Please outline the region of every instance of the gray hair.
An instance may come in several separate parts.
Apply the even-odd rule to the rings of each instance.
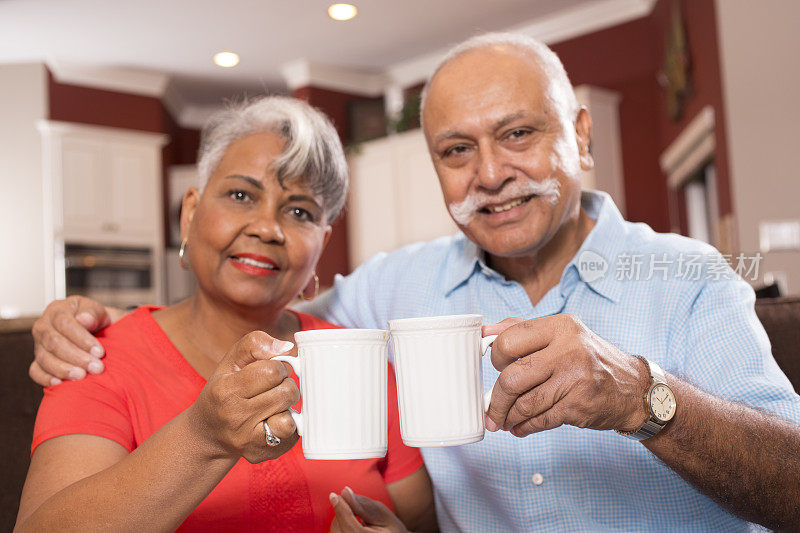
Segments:
[[[579,107],[572,85],[560,59],[549,47],[542,42],[534,38],[523,34],[495,32],[475,36],[453,47],[440,62],[424,86],[421,94],[420,119],[422,124],[422,113],[432,80],[443,67],[466,52],[477,49],[495,46],[513,46],[532,54],[556,90],[556,97],[553,102],[559,106],[564,115],[572,121],[576,120]]]
[[[320,111],[297,99],[280,96],[267,96],[259,99],[233,104],[212,116],[202,130],[198,161],[199,189],[203,189],[211,175],[216,169],[228,148],[234,141],[252,134],[267,132],[275,133],[286,140],[286,145],[281,155],[272,162],[279,182],[283,184],[285,180],[300,179],[316,194],[322,197],[327,221],[332,221],[337,217],[345,202],[349,183],[347,164],[339,137],[330,120]]]

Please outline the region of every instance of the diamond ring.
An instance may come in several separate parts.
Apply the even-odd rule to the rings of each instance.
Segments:
[[[266,445],[269,447],[274,447],[279,445],[281,441],[280,438],[273,434],[268,424],[266,419],[262,422],[264,429],[264,434]]]

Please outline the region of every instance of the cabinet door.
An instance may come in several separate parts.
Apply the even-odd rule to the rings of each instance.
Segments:
[[[351,187],[348,202],[348,240],[350,264],[353,269],[377,252],[394,250],[398,245],[396,219],[394,168],[394,148],[391,139],[381,139],[364,144],[360,152],[349,157]]]
[[[109,190],[106,179],[108,172],[105,155],[105,148],[102,142],[79,138],[63,138],[61,162],[63,179],[62,186],[64,237],[99,233],[106,220],[106,207],[109,201]]]
[[[395,184],[397,212],[398,246],[420,241],[428,241],[442,236],[451,235],[457,231],[457,227],[450,217],[445,205],[437,176],[422,131],[418,129],[411,132],[398,135],[395,140]]]
[[[126,143],[110,143],[109,152],[109,176],[110,194],[108,227],[113,231],[118,232],[127,237],[151,237],[157,230],[161,194],[158,188],[158,171],[155,150],[149,146]]]

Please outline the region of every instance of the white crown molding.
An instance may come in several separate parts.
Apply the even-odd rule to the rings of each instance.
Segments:
[[[84,65],[48,59],[47,65],[56,80],[61,83],[72,84],[101,89],[160,98],[163,96],[169,82],[169,75],[161,73],[139,69],[90,65]]]
[[[335,90],[350,93],[368,96],[379,96],[383,94],[389,82],[387,75],[382,72],[367,71],[349,68],[331,66],[312,62],[305,59],[299,59],[286,64],[281,67],[281,73],[288,87],[292,91],[303,87],[310,86]]]
[[[78,136],[102,137],[107,140],[115,140],[162,147],[170,141],[170,136],[165,134],[131,130],[127,129],[103,126],[89,125],[70,122],[43,120],[39,120],[36,127],[44,137],[60,137],[65,135]]]
[[[505,31],[529,35],[548,44],[552,44],[628,22],[649,15],[657,0],[601,0],[596,2],[563,9],[540,20],[512,27]],[[408,87],[426,81],[450,48],[397,63],[387,68],[387,73],[393,84]]]
[[[659,159],[660,168],[667,176],[669,188],[678,189],[702,164],[713,156],[716,148],[715,131],[715,114],[713,106],[707,105],[696,115],[662,154]]]
[[[406,87],[426,81],[448,49],[442,49],[435,52],[397,63],[382,71],[369,71],[325,65],[301,59],[285,64],[280,70],[289,90],[310,86],[369,96],[380,96],[393,86]],[[58,82],[161,98],[165,105],[180,123],[196,127],[198,116],[207,116],[207,110],[185,110],[185,103],[171,86],[169,74],[131,68],[82,65],[50,59],[46,63]],[[598,0],[562,10],[536,21],[512,27],[506,30],[527,34],[550,44],[614,26],[648,15],[654,7],[656,0]]]

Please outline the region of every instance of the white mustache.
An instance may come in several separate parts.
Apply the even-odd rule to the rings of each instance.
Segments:
[[[466,225],[477,211],[487,204],[502,204],[514,199],[533,195],[545,198],[552,204],[556,203],[560,195],[559,183],[556,178],[551,177],[539,182],[531,180],[513,182],[504,189],[501,194],[493,195],[482,192],[473,193],[460,202],[453,202],[448,205],[448,209],[453,219],[460,225]]]

